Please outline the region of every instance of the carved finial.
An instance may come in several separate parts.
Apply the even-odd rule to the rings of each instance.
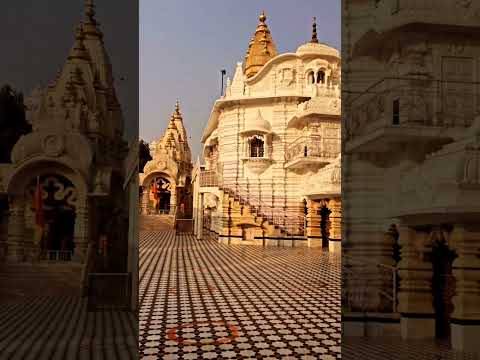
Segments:
[[[312,36],[311,43],[318,43],[317,30],[316,17],[313,18],[312,32]]]
[[[93,22],[94,22],[94,18],[96,13],[95,11],[95,7],[94,0],[85,0],[85,15],[87,19]]]
[[[265,23],[267,19],[266,14],[265,16],[265,12],[263,9],[262,12],[260,16],[259,15],[259,20],[261,23]]]

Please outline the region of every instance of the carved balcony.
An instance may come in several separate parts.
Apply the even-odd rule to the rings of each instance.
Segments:
[[[378,0],[376,4],[376,30],[379,32],[384,32],[412,24],[438,25],[449,26],[463,26],[480,29],[480,6],[476,1],[468,0]]]
[[[343,134],[347,152],[354,150],[369,152],[383,152],[387,151],[397,144],[410,144],[432,146],[442,145],[450,141],[464,129],[472,124],[477,110],[475,103],[478,92],[478,84],[472,82],[438,81],[422,76],[405,78],[385,78],[369,88],[362,93],[351,98],[346,107],[346,120],[344,125]]]
[[[219,183],[219,177],[216,170],[201,170],[200,177],[200,187],[218,187]]]
[[[330,163],[338,156],[340,149],[340,138],[323,138],[319,135],[311,135],[309,136],[303,136],[298,138],[288,146],[286,154],[286,161],[285,168],[290,169],[297,169],[312,166],[312,165],[322,167]]]

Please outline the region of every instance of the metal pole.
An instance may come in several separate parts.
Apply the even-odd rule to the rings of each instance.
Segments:
[[[226,74],[226,70],[224,69],[222,69],[221,72],[221,89],[220,96],[222,97],[224,94],[224,78]]]

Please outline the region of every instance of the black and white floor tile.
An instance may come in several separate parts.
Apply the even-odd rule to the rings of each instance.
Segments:
[[[233,245],[222,245],[212,240],[197,241],[190,235],[176,235],[171,231],[142,233],[140,241],[140,358],[145,360],[158,359],[335,359],[341,358],[340,289],[340,258],[320,249],[298,248],[281,248]]]

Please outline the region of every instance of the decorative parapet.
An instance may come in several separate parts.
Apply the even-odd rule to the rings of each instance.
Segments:
[[[356,97],[347,105],[346,120],[344,126],[345,141],[355,140],[364,137],[370,137],[378,130],[388,128],[416,128],[416,136],[431,136],[438,137],[438,128],[465,128],[472,124],[475,113],[475,99],[478,83],[470,82],[454,82],[434,80],[426,76],[422,76],[403,78],[385,78],[372,86]],[[435,134],[429,135],[432,130]],[[427,129],[431,129],[430,133]]]
[[[204,170],[202,169],[200,173],[200,187],[218,187],[219,185],[219,178],[216,171],[208,170]]]
[[[336,196],[337,197],[341,195],[341,155],[338,155],[332,163],[324,167],[311,176],[305,177],[302,195],[308,197],[317,197],[319,198]]]
[[[329,138],[318,135],[311,135],[309,136],[301,136],[288,146],[286,153],[286,168],[293,167],[313,162],[317,163],[326,164],[331,162],[338,156],[340,149],[340,138]]]
[[[477,1],[467,0],[379,0],[377,3],[375,22],[377,30],[386,31],[406,25],[415,23],[434,24],[438,25],[442,24],[447,25],[480,27],[480,5]]]

